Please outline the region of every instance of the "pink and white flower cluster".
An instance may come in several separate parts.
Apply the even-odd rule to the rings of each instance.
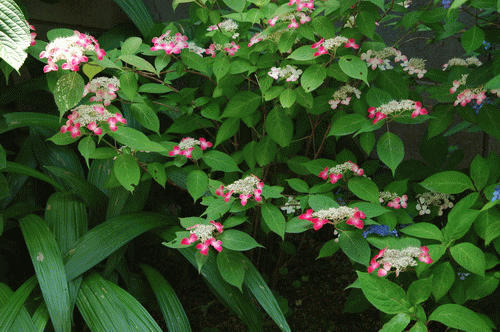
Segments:
[[[35,39],[37,35],[37,33],[33,31],[36,31],[35,27],[28,22],[26,21],[30,30],[34,32],[31,32],[30,35],[31,39],[30,44],[30,46],[34,46],[36,45],[36,41]]]
[[[410,246],[404,249],[391,249],[383,248],[371,261],[371,263],[368,269],[368,273],[371,273],[378,269],[377,275],[381,277],[386,276],[391,269],[395,268],[396,277],[401,272],[405,271],[409,267],[418,265],[416,258],[420,261],[429,264],[433,263],[433,259],[430,257],[429,248],[425,246],[415,247]]]
[[[406,195],[399,196],[397,193],[386,192],[380,192],[379,195],[379,199],[380,203],[384,203],[388,201],[387,206],[396,209],[405,208],[409,205],[407,204],[408,196]]]
[[[401,67],[402,66],[404,71],[407,71],[409,75],[417,74],[417,76],[419,79],[423,78],[424,74],[428,71],[425,69],[425,62],[427,61],[421,58],[411,58],[408,60],[406,60],[401,63]]]
[[[393,100],[388,103],[382,105],[378,107],[370,107],[368,110],[369,118],[374,119],[374,125],[379,121],[384,119],[391,115],[395,117],[409,110],[413,110],[412,114],[412,118],[422,115],[428,114],[428,111],[424,108],[423,108],[421,103],[417,101],[408,100],[404,100],[400,101]]]
[[[303,72],[301,69],[297,69],[297,68],[287,64],[285,68],[272,67],[270,71],[269,70],[268,75],[277,80],[281,78],[285,78],[287,82],[293,81],[297,81],[302,73]]]
[[[192,152],[195,146],[200,146],[203,151],[213,146],[213,144],[201,137],[199,140],[189,137],[184,137],[178,145],[174,147],[174,150],[169,152],[169,156],[183,155],[187,158],[192,158]]]
[[[199,224],[186,228],[190,231],[190,237],[182,239],[181,244],[186,245],[190,245],[195,242],[200,241],[196,246],[197,249],[199,249],[201,254],[207,256],[211,245],[214,248],[219,252],[221,252],[223,247],[222,246],[223,242],[215,238],[213,234],[216,229],[218,234],[222,233],[224,226],[221,224],[212,220],[209,225]]]
[[[212,25],[207,28],[207,31],[212,31],[219,30],[219,29],[225,32],[231,33],[233,39],[236,39],[239,35],[236,31],[238,28],[238,23],[231,19],[227,19],[222,22],[221,22],[216,25]]]
[[[213,58],[216,56],[216,51],[220,51],[222,50],[226,51],[228,55],[233,56],[237,53],[236,52],[240,49],[240,46],[233,41],[231,43],[227,43],[223,45],[218,44],[214,43],[211,44],[208,49],[205,50],[205,53],[209,55]]]
[[[352,208],[345,206],[341,206],[337,208],[331,208],[324,210],[320,210],[315,212],[313,209],[308,209],[305,213],[300,215],[299,219],[311,221],[314,225],[314,229],[318,230],[326,224],[331,224],[335,225],[340,223],[346,220],[346,224],[351,225],[361,230],[364,226],[364,221],[362,220],[366,218],[365,213],[357,209],[359,208]]]
[[[304,9],[314,10],[314,0],[290,0],[288,5],[291,6],[294,4],[297,4],[297,8],[300,12],[301,11]]]
[[[443,211],[454,206],[452,200],[454,200],[454,196],[447,194],[436,192],[427,192],[423,194],[418,194],[416,197],[418,203],[416,206],[417,211],[419,211],[419,215],[423,215],[432,213],[429,207],[434,206],[439,207],[438,216],[443,215]]]
[[[68,117],[66,124],[61,127],[60,132],[63,133],[69,132],[74,139],[82,135],[81,128],[87,126],[88,129],[97,135],[102,135],[103,131],[101,126],[103,122],[108,122],[111,131],[115,132],[118,128],[119,123],[127,124],[127,120],[119,113],[113,114],[108,111],[101,105],[81,105],[72,110],[72,112]]]
[[[348,161],[344,163],[334,166],[336,167],[329,168],[327,165],[323,171],[319,173],[318,177],[322,178],[322,179],[326,180],[330,177],[330,182],[333,184],[337,183],[342,177],[343,179],[343,174],[348,171],[352,171],[355,175],[360,176],[364,176],[364,170],[355,163]]]
[[[347,48],[359,49],[359,45],[357,44],[355,39],[347,39],[346,37],[338,36],[334,37],[336,38],[331,38],[326,40],[323,38],[319,41],[313,44],[311,48],[319,50],[314,53],[314,56],[319,56],[324,54],[328,54],[330,50],[336,51],[337,48],[343,44]]]
[[[258,203],[262,200],[262,190],[264,187],[264,183],[259,178],[254,175],[250,175],[242,179],[238,180],[234,182],[226,187],[222,184],[216,191],[216,195],[223,197],[226,202],[229,202],[233,194],[233,193],[238,194],[241,201],[242,206],[245,206],[250,198],[253,196]]]
[[[487,98],[486,93],[488,91],[482,88],[484,87],[480,86],[475,88],[469,89],[465,89],[457,95],[457,98],[454,103],[454,106],[457,106],[459,104],[464,108],[467,104],[475,99],[477,105],[481,105],[483,101]],[[465,85],[469,74],[462,75],[460,80],[453,81],[453,86],[450,90],[450,94],[454,94],[461,85]],[[498,96],[497,90],[491,90],[491,93],[497,93]]]
[[[115,77],[110,78],[106,77],[99,77],[93,79],[85,85],[84,90],[83,96],[85,97],[88,93],[95,93],[96,95],[91,97],[90,100],[92,102],[97,102],[102,101],[105,106],[109,106],[112,100],[114,100],[117,96],[115,92],[119,90],[120,86],[120,81]]]
[[[294,30],[298,28],[300,24],[304,24],[311,21],[311,17],[306,14],[307,13],[300,11],[296,11],[298,12],[289,13],[282,15],[276,16],[268,20],[268,24],[272,27],[274,27],[278,21],[284,21],[289,22],[288,26],[288,29],[294,29]]]
[[[339,104],[348,105],[349,105],[351,98],[351,94],[355,95],[357,99],[360,99],[361,93],[361,91],[354,87],[348,84],[346,84],[336,91],[333,95],[333,99],[329,101],[329,105],[330,104],[332,109],[336,109],[337,108]]]
[[[380,70],[392,69],[393,67],[390,62],[390,58],[394,58],[393,61],[398,62],[402,61],[403,62],[408,61],[407,57],[398,50],[393,47],[387,47],[383,49],[378,51],[373,50],[369,50],[366,52],[361,54],[360,59],[367,62],[367,66],[372,68],[373,71],[377,68],[382,69]]]
[[[60,37],[55,39],[47,45],[45,50],[40,53],[40,58],[48,58],[48,64],[44,68],[44,72],[57,71],[59,67],[56,63],[61,60],[66,61],[61,67],[66,70],[78,71],[80,63],[88,62],[88,57],[85,55],[90,52],[95,53],[100,61],[102,60],[106,54],[104,50],[100,48],[99,44],[95,38],[89,35],[74,31],[74,35],[67,37]]]
[[[443,65],[443,71],[445,71],[448,67],[455,66],[468,67],[473,65],[478,66],[478,67],[482,65],[482,62],[476,57],[470,57],[465,59],[457,58],[453,58]]]
[[[164,50],[168,54],[181,54],[182,49],[189,48],[188,37],[183,35],[180,33],[176,33],[175,36],[171,36],[171,31],[169,30],[163,34],[158,37],[154,37],[152,40],[154,46],[150,48],[151,51]]]

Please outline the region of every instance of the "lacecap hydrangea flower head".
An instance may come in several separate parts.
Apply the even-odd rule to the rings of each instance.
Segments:
[[[202,150],[204,150],[213,146],[213,144],[201,137],[199,140],[189,137],[184,137],[178,145],[174,147],[174,150],[169,152],[169,156],[183,155],[187,158],[192,158],[192,152],[195,146],[200,146]]]
[[[371,260],[371,264],[368,269],[368,273],[371,273],[378,269],[377,275],[381,277],[386,276],[391,269],[395,268],[396,277],[401,272],[405,271],[409,267],[416,266],[417,264],[416,257],[420,261],[429,264],[433,263],[433,259],[430,257],[429,248],[425,246],[417,247],[410,246],[404,249],[383,249]]]
[[[120,89],[120,82],[118,78],[114,77],[110,78],[106,77],[98,77],[93,79],[85,85],[84,90],[83,97],[90,93],[96,94],[90,98],[90,102],[98,102],[102,101],[105,106],[109,106],[112,100],[114,100],[117,96],[115,92]]]
[[[88,58],[87,55],[93,54],[97,55],[98,59],[102,60],[106,54],[106,53],[100,46],[96,39],[92,36],[82,33],[75,31],[73,35],[68,37],[60,37],[53,40],[46,46],[45,50],[40,53],[40,58],[48,58],[48,64],[44,68],[44,72],[57,71],[59,68],[57,64],[58,61],[66,61],[60,68],[67,70],[78,71],[80,63],[88,62]]]
[[[199,224],[186,228],[190,231],[190,237],[182,239],[181,244],[186,245],[190,245],[194,243],[200,241],[196,246],[202,255],[208,255],[209,249],[211,245],[214,248],[219,252],[221,252],[223,247],[222,248],[223,241],[217,240],[215,236],[223,232],[224,226],[221,224],[212,220],[209,225]],[[214,237],[214,231],[217,231],[217,233]]]
[[[74,139],[82,135],[81,128],[87,127],[92,132],[97,135],[102,135],[103,133],[102,124],[107,122],[111,131],[115,132],[117,130],[120,123],[127,125],[127,120],[119,113],[112,114],[100,104],[93,105],[81,105],[71,110],[71,113],[68,117],[66,124],[61,127],[60,132],[63,133],[69,132]]]
[[[357,228],[362,229],[364,226],[364,221],[362,220],[366,218],[365,213],[357,209],[359,208],[352,208],[345,206],[341,206],[335,209],[335,207],[323,210],[316,211],[316,212],[312,209],[307,210],[306,213],[300,215],[299,219],[311,221],[314,225],[314,229],[318,230],[326,224],[331,224],[336,225],[344,221],[349,225],[352,225]]]
[[[233,194],[239,194],[239,198],[241,201],[242,206],[245,206],[250,198],[253,196],[256,202],[260,202],[262,199],[262,190],[264,187],[264,183],[256,176],[252,174],[242,179],[236,181],[226,187],[222,184],[216,191],[216,195],[223,197],[226,202],[229,202]]]

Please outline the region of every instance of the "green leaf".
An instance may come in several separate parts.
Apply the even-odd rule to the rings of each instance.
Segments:
[[[343,231],[339,236],[339,242],[340,247],[344,253],[348,256],[350,260],[368,266],[370,258],[370,248],[367,242],[363,237],[360,232],[354,231]]]
[[[231,98],[226,107],[221,117],[236,117],[240,118],[248,116],[257,110],[260,104],[261,98],[260,96],[252,92],[248,91],[244,91],[237,94]]]
[[[275,141],[269,136],[265,136],[258,142],[255,151],[255,157],[258,164],[262,167],[269,164],[274,161],[275,156],[277,147]]]
[[[400,313],[395,316],[388,322],[385,324],[379,332],[400,332],[404,330],[407,326],[409,323],[411,319],[409,314],[405,313]]]
[[[456,273],[454,271],[450,263],[448,262],[443,262],[433,268],[432,273],[433,276],[432,293],[437,301],[442,298],[445,294],[447,294],[454,282]]]
[[[157,133],[159,133],[159,129],[160,125],[159,119],[157,115],[153,109],[147,105],[143,103],[133,103],[130,107],[130,111],[133,117],[143,126],[148,129]]]
[[[77,104],[82,98],[84,90],[84,80],[78,73],[74,72],[70,72],[60,77],[57,81],[56,86],[53,92],[56,104],[58,108],[60,113],[61,118],[65,112]]]
[[[476,188],[479,190],[483,189],[487,182],[490,172],[490,164],[482,157],[478,154],[473,160],[470,167],[470,176],[474,182]]]
[[[331,256],[335,253],[340,249],[340,246],[337,240],[338,239],[332,239],[323,244],[321,248],[318,256],[317,259]],[[288,228],[287,231],[288,233]]]
[[[9,113],[3,114],[7,127],[0,127],[0,134],[15,129],[22,127],[40,126],[58,130],[60,129],[61,125],[59,122],[59,118],[55,116],[46,114],[30,112],[26,112],[19,112]]]
[[[319,194],[317,195],[310,195],[308,201],[309,206],[314,210],[316,211],[321,210],[325,210],[330,208],[335,207],[335,208],[339,206],[337,202],[332,198],[328,196]]]
[[[449,241],[459,239],[465,235],[468,231],[473,223],[481,212],[481,211],[469,209],[465,209],[463,210],[459,210],[459,214],[452,210],[448,216],[448,222],[446,226],[443,231],[444,236],[446,241]],[[458,206],[459,202],[456,206]]]
[[[348,180],[348,187],[351,192],[358,197],[364,200],[374,203],[379,203],[379,191],[376,184],[367,177],[354,177]]]
[[[370,11],[364,10],[366,11],[362,11],[357,15],[356,16],[356,25],[361,33],[368,37],[368,38],[373,39],[374,37],[376,25],[376,20],[378,17],[378,15],[374,15],[374,13]]]
[[[380,85],[381,89],[391,94],[394,99],[408,99],[409,91],[408,84],[404,76],[394,71],[390,70],[381,70],[379,74],[377,81]]]
[[[485,244],[488,245],[494,240],[498,237],[500,236],[500,222],[496,222],[487,226],[485,233]]]
[[[240,127],[240,118],[229,118],[224,121],[218,130],[215,145],[216,146],[225,141],[236,134],[238,131]]]
[[[499,89],[500,87],[500,75],[496,75],[496,76],[489,80],[484,87],[484,89],[490,90],[491,89]]]
[[[65,191],[64,187],[52,178],[40,172],[33,168],[28,166],[7,161],[5,168],[0,169],[1,172],[12,173],[20,174],[37,178],[50,184],[56,189],[60,191]]]
[[[500,114],[494,106],[490,105],[484,105],[478,115],[477,120],[478,123],[485,132],[499,139],[500,139]]]
[[[22,284],[15,292],[0,308],[0,317],[3,319],[0,319],[0,332],[12,332],[11,328],[14,322],[23,308],[24,303],[28,297],[37,285],[37,280],[35,276],[33,276]]]
[[[218,81],[228,73],[230,66],[230,62],[228,57],[222,56],[220,56],[215,58],[213,65],[213,71],[216,77],[217,81]]]
[[[353,55],[346,55],[341,57],[339,61],[339,65],[342,71],[350,77],[357,79],[363,80],[366,84],[370,85],[367,80],[368,70],[365,62],[360,59],[360,58]]]
[[[242,291],[242,287],[245,275],[245,261],[242,256],[244,256],[239,252],[226,249],[217,254],[217,265],[222,277],[230,284],[236,287]]]
[[[304,181],[300,179],[296,178],[291,178],[293,179],[288,179],[286,180],[291,188],[296,191],[302,193],[306,193],[309,191],[309,187],[307,183]]]
[[[31,38],[29,28],[22,12],[14,0],[7,0],[0,3],[0,20],[2,23],[2,40],[0,44],[0,59],[4,60],[13,68],[18,72],[27,57],[26,49],[30,46]]]
[[[476,25],[475,25],[464,33],[462,36],[461,41],[462,44],[467,53],[469,53],[475,50],[481,46],[483,41],[485,40],[485,34],[483,30]]]
[[[123,154],[116,157],[114,162],[113,171],[119,182],[125,189],[131,192],[133,191],[135,187],[139,184],[141,171],[136,159],[132,155],[128,154]]]
[[[143,212],[135,213],[123,214],[105,221],[92,229],[81,238],[78,241],[67,254],[65,267],[68,280],[71,280],[87,271],[117,250],[136,237],[153,228],[170,224],[174,224],[173,218],[161,214]]]
[[[291,49],[295,42],[297,38],[297,33],[294,31],[285,31],[281,36],[279,40],[278,46],[280,53],[284,53]]]
[[[138,92],[143,93],[151,93],[164,94],[168,92],[173,91],[172,88],[166,85],[153,83],[148,83],[141,85],[138,90]]]
[[[238,12],[242,12],[245,9],[246,5],[246,1],[242,0],[223,0],[224,3],[230,8]]]
[[[201,158],[206,164],[214,170],[218,171],[229,172],[241,172],[236,163],[234,159],[228,155],[222,152],[213,150],[203,154]]]
[[[452,121],[453,116],[455,108],[452,104],[440,104],[435,106],[432,113],[433,118],[431,118],[429,122],[428,133],[428,137],[430,138],[442,133],[449,127]]]
[[[287,108],[291,107],[295,102],[296,100],[296,94],[294,89],[287,89],[283,91],[282,91],[279,97],[282,107]]]
[[[394,283],[384,278],[381,278],[375,275],[370,274],[357,271],[358,279],[360,282],[363,293],[370,302],[379,310],[388,314],[408,313],[411,306],[403,289]]]
[[[161,163],[157,162],[153,162],[153,163],[148,164],[148,171],[156,182],[165,188],[165,186],[167,178],[165,168]]]
[[[454,328],[472,332],[487,332],[491,330],[481,318],[473,311],[457,304],[443,304],[433,311],[429,317],[429,321],[437,321],[447,326]]]
[[[209,180],[207,175],[204,171],[198,170],[194,170],[189,173],[187,177],[187,188],[189,193],[193,198],[195,202],[199,198],[205,194],[208,188],[208,182]]]
[[[155,295],[163,315],[166,324],[169,331],[190,332],[191,330],[189,321],[180,301],[173,289],[166,279],[156,270],[149,266],[145,265],[139,265],[146,276],[151,287]]]
[[[293,135],[293,122],[283,109],[279,107],[275,107],[269,113],[266,118],[265,127],[266,125],[266,130],[269,136],[282,147],[285,147],[289,145],[292,139]]]
[[[429,297],[431,295],[433,282],[433,277],[432,274],[429,278],[421,279],[412,282],[408,289],[408,297],[411,304],[414,305],[426,301]]]
[[[144,37],[148,36],[153,28],[154,24],[154,20],[144,2],[136,0],[113,0],[123,10],[136,26],[141,33]]]
[[[450,248],[450,252],[455,261],[470,272],[477,274],[484,277],[485,265],[485,257],[483,252],[479,248],[472,244],[467,242],[465,242],[456,245]]]
[[[138,89],[137,76],[134,72],[130,71],[126,71],[120,75],[120,91],[124,93],[126,96],[128,100],[135,100],[137,95]]]
[[[95,272],[86,275],[83,279],[77,299],[77,306],[87,324],[92,331],[101,332],[116,332],[129,330],[132,325],[141,331],[154,331],[161,332],[161,329],[155,321],[142,305],[131,295],[118,286],[104,279]],[[99,311],[94,309],[99,307]]]
[[[156,71],[154,67],[149,62],[142,58],[135,55],[129,54],[123,54],[118,57],[118,59],[122,60],[124,62],[133,66],[139,70],[155,73],[156,73]]]
[[[375,87],[371,87],[367,92],[365,97],[370,106],[374,107],[378,107],[382,105],[386,104],[393,100],[394,98],[391,94],[384,90]]]
[[[305,92],[310,92],[318,88],[323,82],[326,77],[326,68],[321,65],[317,64],[308,67],[301,76],[301,85]]]
[[[149,140],[147,136],[141,132],[132,128],[124,126],[120,126],[116,132],[109,132],[108,134],[119,142],[131,148],[142,151],[157,152],[168,152],[167,148],[160,144]]]
[[[312,60],[315,59],[314,52],[315,54],[315,49],[312,49],[310,45],[306,45],[300,47],[292,52],[287,58],[290,59],[302,61]],[[366,69],[366,64],[365,67]]]
[[[78,148],[83,157],[84,157],[88,167],[90,167],[89,164],[89,159],[92,154],[95,150],[96,149],[96,145],[92,137],[88,136],[82,139],[81,139],[78,145]]]
[[[492,274],[488,274],[483,277],[479,276],[473,276],[472,280],[468,286],[466,291],[466,295],[468,300],[477,300],[487,296],[493,293],[497,288],[500,282],[500,280]]]
[[[460,172],[456,171],[445,171],[438,173],[434,174],[419,184],[425,188],[429,190],[449,194],[458,194],[468,189],[475,190],[472,182],[468,176]]]
[[[329,136],[333,135],[338,136],[342,136],[351,134],[355,132],[361,128],[363,124],[367,123],[368,121],[366,117],[360,114],[356,113],[352,114],[348,114],[336,118],[332,125],[328,134]]]
[[[377,152],[379,157],[381,161],[391,169],[394,176],[396,169],[403,160],[404,156],[404,147],[403,143],[397,135],[387,132],[380,137],[377,143]]]
[[[36,215],[30,215],[21,219],[19,223],[36,273],[39,284],[53,324],[56,331],[71,331],[71,308],[67,282],[61,253],[58,245],[46,222]]]
[[[405,234],[419,238],[432,239],[440,241],[445,241],[442,234],[438,227],[433,224],[423,222],[419,222],[404,228],[400,230]]]
[[[274,205],[270,203],[266,203],[261,206],[262,219],[269,228],[272,231],[277,234],[283,239],[284,239],[285,230],[286,226],[286,222],[284,217],[281,211]]]
[[[220,234],[221,235],[217,238],[223,242],[222,246],[228,249],[238,251],[246,251],[258,247],[264,247],[257,243],[249,234],[233,229],[229,229]]]
[[[127,54],[135,54],[139,51],[138,50],[142,43],[142,39],[138,37],[128,37],[123,43],[121,47],[121,53],[122,55]]]
[[[373,132],[364,132],[366,133],[361,133],[359,137],[360,137],[359,143],[364,152],[368,155],[370,155],[375,145],[376,140],[375,135]]]
[[[312,21],[312,25],[317,34],[326,39],[333,38],[336,36],[336,32],[334,23],[331,21],[329,17],[325,16],[316,16]]]

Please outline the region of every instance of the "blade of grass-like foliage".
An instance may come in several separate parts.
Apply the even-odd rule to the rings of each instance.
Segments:
[[[251,300],[249,293],[244,291],[243,293],[235,287],[227,283],[221,276],[216,263],[216,258],[214,253],[211,250],[201,270],[201,274],[208,284],[213,292],[225,306],[233,311],[248,327],[250,332],[257,331],[262,331],[262,323],[260,314]],[[178,249],[183,256],[197,269],[197,264],[195,259],[195,255],[197,251],[194,247],[183,249]]]
[[[148,36],[149,33],[154,26],[154,22],[152,17],[148,9],[142,0],[114,0],[115,3],[123,10],[136,26],[144,37]]]
[[[246,270],[244,284],[247,287],[264,309],[280,328],[283,331],[291,331],[291,330],[277,301],[273,294],[260,274],[251,262],[244,256],[246,266]]]
[[[116,285],[107,281],[93,271],[84,277],[80,291],[77,298],[77,305],[87,324],[93,332],[104,332],[143,331],[156,331],[161,332],[161,329],[138,301],[125,291]]]
[[[0,128],[0,134],[15,129],[22,127],[40,126],[50,128],[57,130],[62,126],[59,122],[59,118],[56,116],[46,114],[30,112],[16,112],[14,113],[8,113],[3,115],[5,119],[7,124],[7,128]]]
[[[0,332],[12,332],[11,328],[18,315],[23,307],[24,303],[37,284],[36,276],[34,276],[29,279],[11,296],[8,299],[0,308]],[[30,328],[25,332],[30,332],[36,330]]]
[[[171,217],[166,216],[162,214],[141,212],[143,213],[137,213],[125,214],[108,220],[92,229],[83,236],[69,251],[66,257],[66,263],[65,267],[68,280],[71,280],[88,270],[103,260],[118,249],[139,235],[155,227],[171,224],[175,224],[175,220]]]
[[[104,184],[106,179],[110,176],[113,165],[113,159],[93,159],[90,168],[87,179],[90,183],[99,188],[105,195],[109,197],[111,192],[112,188],[104,188],[103,184]]]
[[[61,252],[52,232],[50,231],[46,222],[38,216],[34,215],[30,215],[21,219],[19,223],[32,261],[41,290],[51,318],[52,324],[56,332],[71,332],[71,319],[70,300],[67,282]]]
[[[91,209],[97,213],[97,214],[104,213],[108,200],[107,196],[103,193],[95,186],[81,177],[62,168],[51,166],[45,166],[46,169],[56,176],[64,180],[65,184],[69,186],[87,205]]]
[[[150,266],[144,265],[140,265],[141,268],[146,276],[157,299],[163,314],[164,319],[169,331],[183,332],[186,331],[192,331],[187,317],[183,307],[174,291],[168,282],[160,273]]]
[[[24,332],[35,331],[35,326],[27,310],[23,307],[22,307],[14,321],[11,326],[9,332]],[[14,292],[6,285],[0,282],[0,307],[4,305],[8,300],[8,299],[14,295]],[[0,321],[2,318],[0,315]]]
[[[37,332],[43,332],[48,322],[50,317],[48,309],[45,302],[42,302],[36,310],[32,317]]]
[[[45,214],[45,219],[49,227],[53,233],[61,251],[65,253],[75,244],[77,240],[85,234],[88,228],[88,219],[86,206],[73,192],[56,192],[48,199]],[[81,278],[76,278],[68,282],[69,295],[71,303],[70,312],[73,312],[77,294],[81,283]]]
[[[16,163],[7,161],[7,164],[5,168],[0,169],[1,172],[15,173],[33,177],[39,179],[48,183],[52,185],[56,189],[60,191],[65,191],[65,188],[56,181],[48,176],[30,167]]]

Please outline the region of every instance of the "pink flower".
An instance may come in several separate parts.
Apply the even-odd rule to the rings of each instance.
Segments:
[[[178,155],[181,153],[180,147],[179,146],[175,146],[174,149],[174,150],[169,152],[169,156],[173,156]]]
[[[295,29],[297,29],[299,26],[299,24],[297,23],[295,18],[294,17],[291,21],[291,22],[288,26],[288,28]]]
[[[58,69],[58,65],[56,64],[49,58],[48,61],[48,65],[44,66],[43,70],[45,74],[46,73],[52,71],[57,71]]]
[[[210,221],[211,224],[216,227],[217,231],[220,233],[224,232],[223,231],[224,226],[221,224],[212,220],[213,221]]]
[[[230,191],[224,195],[225,198],[224,199],[226,203],[229,202],[232,195],[234,191],[232,190]]]
[[[313,56],[319,56],[324,54],[328,54],[328,50],[323,47],[325,46],[321,45],[318,50],[318,51],[313,54]]]
[[[185,245],[189,245],[197,241],[198,240],[198,236],[196,234],[192,233],[189,238],[184,238],[181,242],[181,244]]]
[[[209,240],[211,245],[219,252],[221,252],[223,248],[222,246],[223,242],[219,240],[214,239],[216,238],[212,238]]]
[[[192,159],[192,151],[195,149],[191,147],[191,148],[186,149],[188,150],[184,150],[180,153],[182,154],[183,151],[185,153],[183,154],[185,157],[190,159],[191,157]]]
[[[273,27],[274,27],[276,23],[279,18],[277,16],[275,17],[271,18],[273,19],[268,20],[269,25]]]
[[[352,217],[348,219],[346,223],[349,225],[352,225],[359,229],[361,229],[364,227],[364,223],[362,219],[364,219],[367,217],[366,216],[362,211],[358,211],[357,207],[356,209],[355,207],[356,211],[352,216]]]
[[[319,173],[318,177],[323,178],[321,179],[326,180],[328,177],[329,172],[329,168],[327,165],[323,171]]]
[[[210,48],[206,49],[206,54],[213,56],[212,57],[213,59],[216,55],[216,51],[215,53],[216,47],[215,43],[213,43],[208,47]]]
[[[321,40],[315,43],[310,47],[312,48],[316,48],[320,47],[323,43],[324,42],[324,38],[321,39]]]
[[[348,48],[359,49],[359,45],[357,43],[356,45],[356,40],[351,38],[351,39],[347,40],[349,41],[345,43],[345,47]]]
[[[242,206],[245,206],[246,205],[248,200],[252,195],[253,194],[240,194],[239,199],[240,197]]]
[[[375,116],[374,123],[375,124],[379,121],[386,118],[388,116],[380,112],[377,112]]]
[[[201,144],[200,145],[202,150],[204,150],[213,146],[214,145],[210,142],[205,140],[204,138],[200,138],[199,140]]]
[[[216,191],[216,195],[220,196],[224,196],[224,187],[225,189],[224,185],[221,185]]]
[[[376,113],[376,109],[375,107],[371,107],[368,109],[369,117],[370,118],[374,118]]]
[[[209,251],[209,247],[212,243],[212,239],[214,238],[212,238],[207,240],[203,243],[200,243],[196,245],[196,248],[199,249],[201,254],[207,256]]]
[[[255,189],[254,192],[254,196],[256,201],[259,202],[262,200],[261,193],[262,195],[262,189]]]
[[[306,220],[310,220],[314,217],[312,215],[314,211],[313,209],[308,209],[305,214],[301,214],[299,217],[299,219]]]
[[[313,226],[315,230],[318,230],[322,228],[325,224],[329,223],[329,220],[327,219],[321,219],[321,220],[318,218],[313,218],[309,220],[309,221],[313,222],[314,226]]]
[[[343,174],[339,173],[340,174],[333,173],[331,174],[330,175],[330,180],[332,184],[334,184],[338,182],[338,180],[340,180],[343,176]]]
[[[96,123],[97,122],[92,122],[87,125],[88,129],[94,132],[94,133],[98,135],[102,135],[102,128],[99,128]]]

